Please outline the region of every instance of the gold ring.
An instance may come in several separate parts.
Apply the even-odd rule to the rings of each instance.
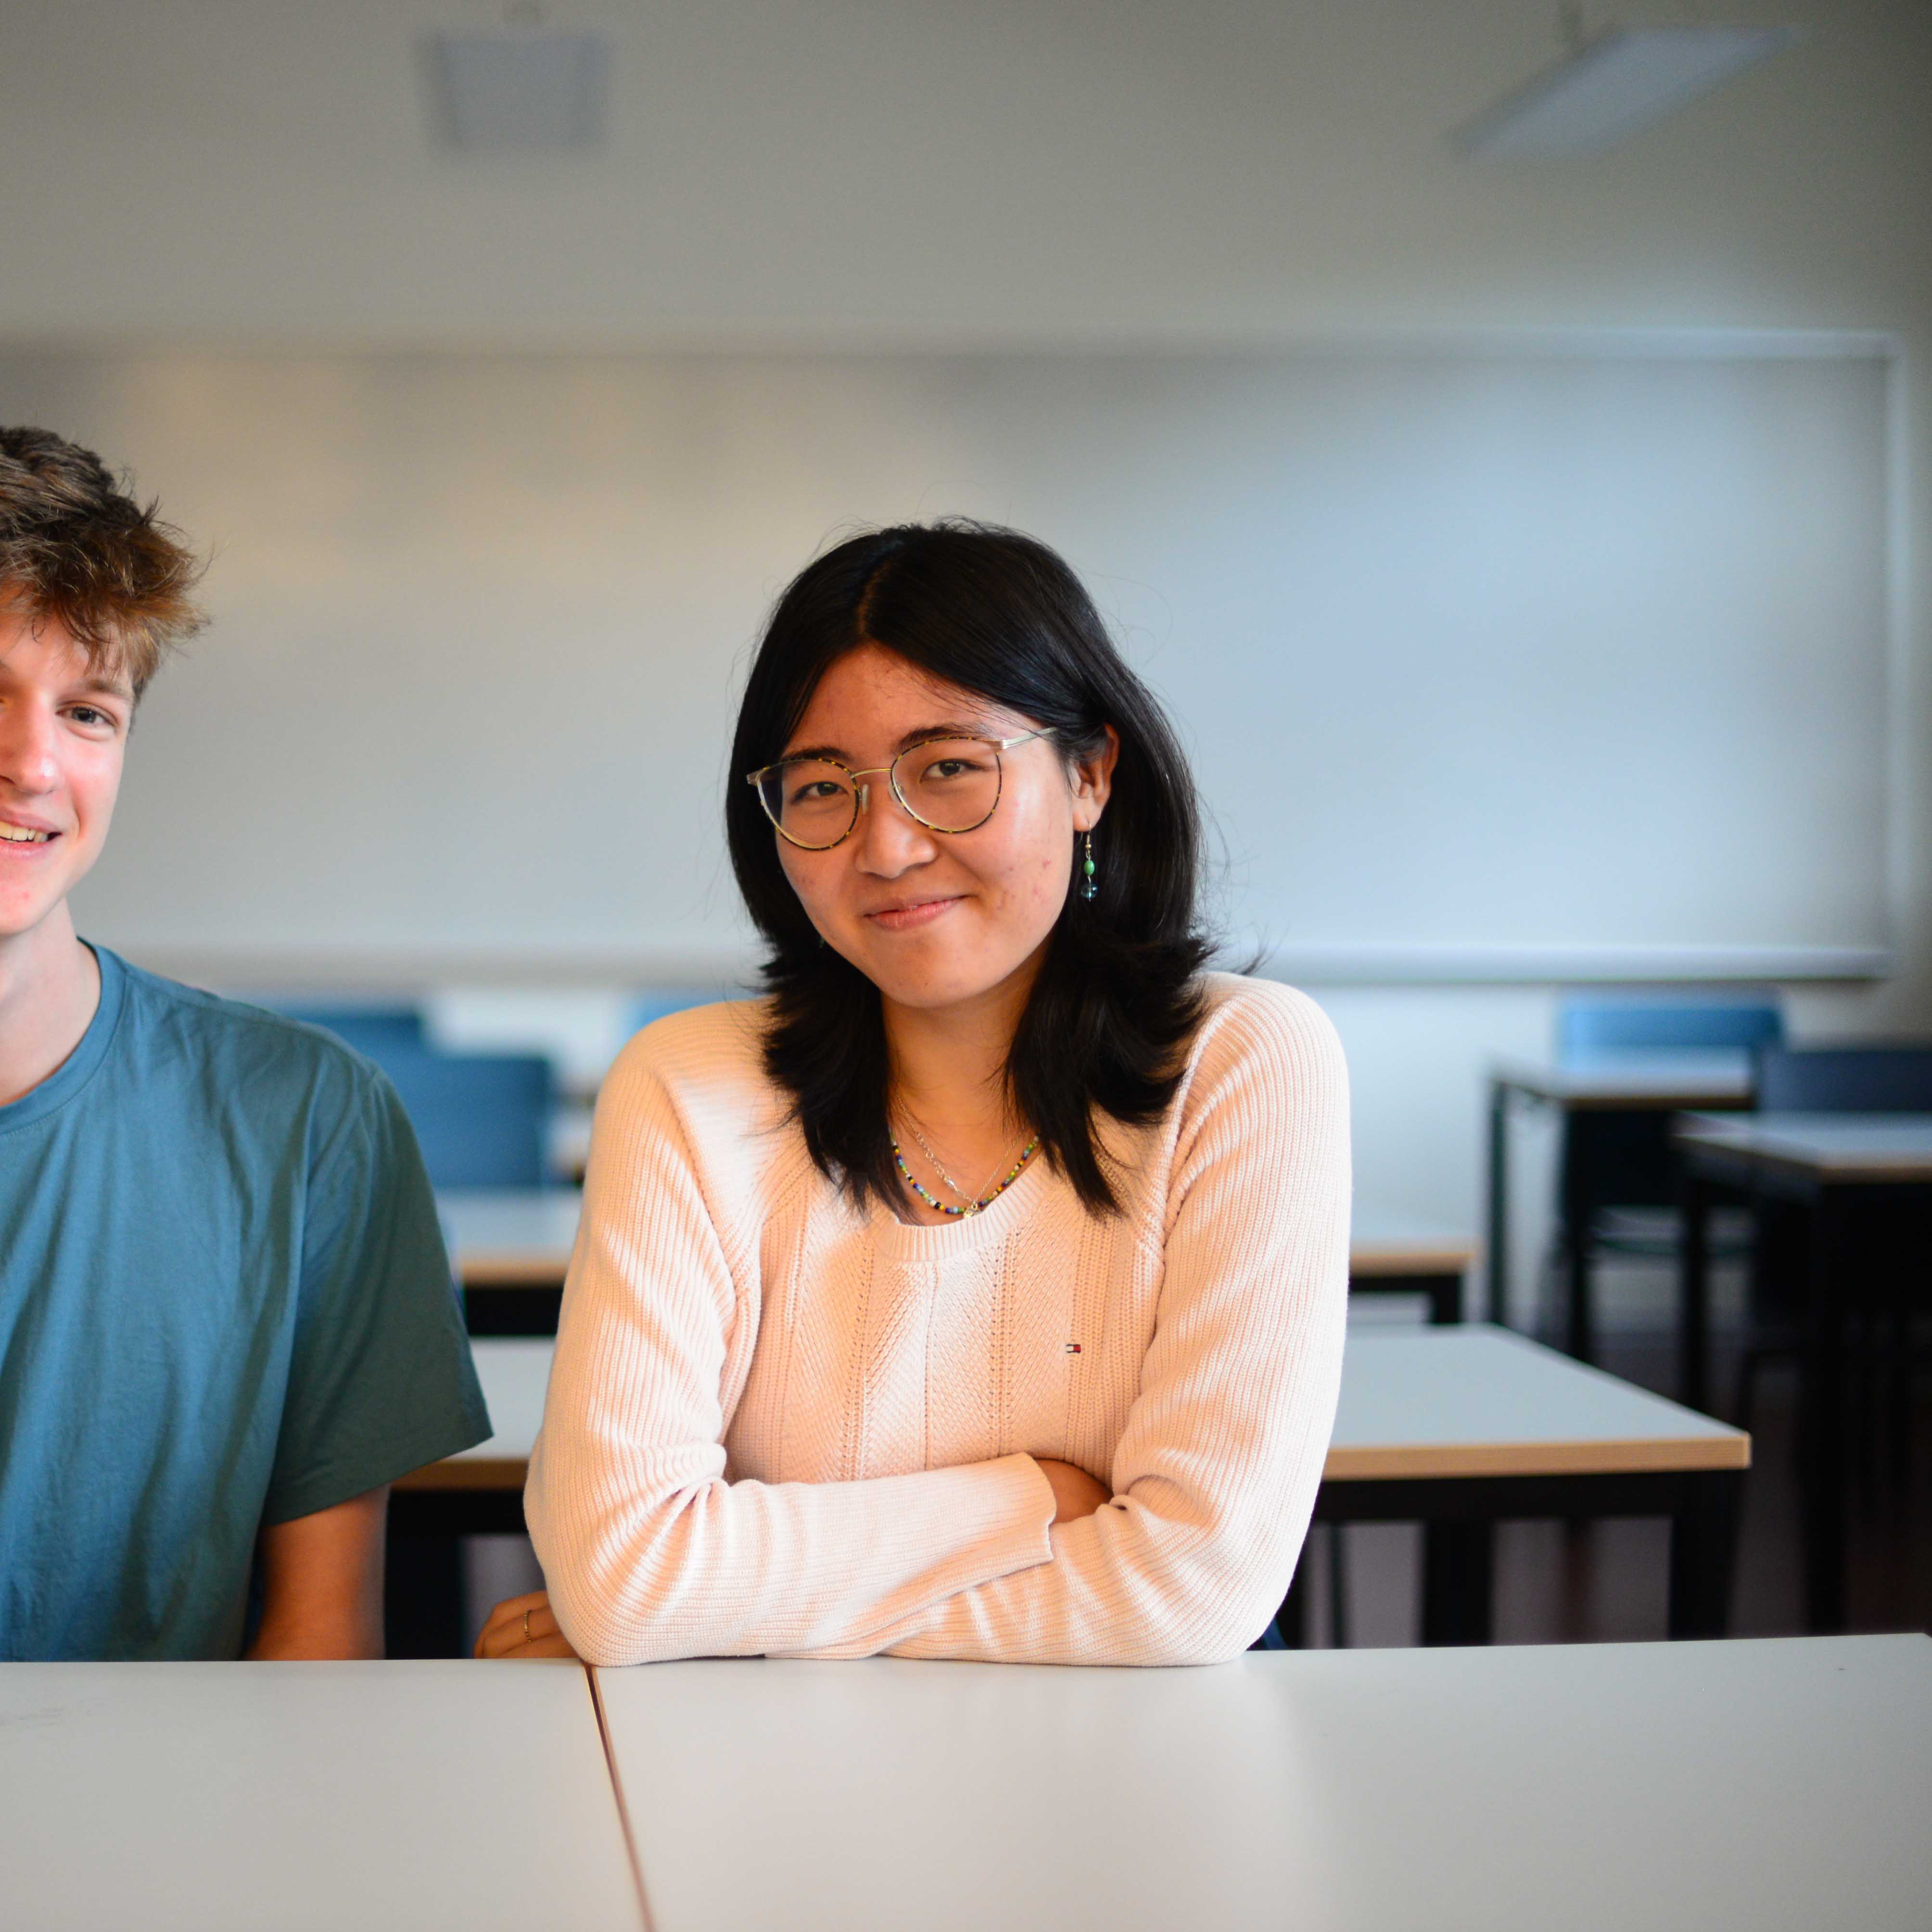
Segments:
[[[527,1645],[531,1640],[530,1626],[530,1610],[527,1608],[523,1614],[522,1625],[523,1642]]]

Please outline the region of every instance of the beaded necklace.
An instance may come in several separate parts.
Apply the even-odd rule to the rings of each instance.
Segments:
[[[1023,1149],[1016,1164],[991,1191],[964,1207],[956,1207],[939,1201],[916,1180],[906,1163],[896,1138],[889,1137],[896,1164],[903,1178],[914,1194],[932,1208],[946,1215],[964,1218],[983,1210],[1012,1184],[1025,1167],[1040,1144],[1037,1134]],[[934,1162],[935,1170],[956,1192],[962,1192]]]
[[[905,1120],[914,1139],[938,1178],[961,1201],[972,1201],[998,1177],[1000,1162],[997,1162],[980,1190],[969,1192],[949,1173],[934,1148],[924,1136],[917,1121],[908,1112]]]

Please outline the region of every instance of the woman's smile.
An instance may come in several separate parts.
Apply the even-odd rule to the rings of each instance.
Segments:
[[[914,899],[902,899],[863,915],[872,924],[889,932],[907,932],[928,926],[963,902],[963,896],[937,896]]]

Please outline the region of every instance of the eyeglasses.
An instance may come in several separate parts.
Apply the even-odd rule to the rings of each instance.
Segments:
[[[784,760],[746,776],[779,835],[802,849],[824,851],[837,845],[850,833],[862,809],[868,808],[870,787],[863,781],[885,771],[895,800],[912,818],[929,830],[950,835],[974,831],[989,820],[999,802],[1004,784],[1000,754],[1048,734],[1038,730],[1006,739],[948,736],[920,741],[901,752],[888,766],[854,770],[836,760],[814,756]]]

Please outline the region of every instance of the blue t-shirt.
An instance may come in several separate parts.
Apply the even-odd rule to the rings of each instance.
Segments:
[[[401,1104],[378,1069],[323,1031],[148,975],[99,947],[100,1006],[76,1050],[50,1078],[0,1112],[0,1659],[232,1658],[242,1643],[255,1543],[260,1527],[323,1510],[486,1438],[489,1432],[425,1172]]]

